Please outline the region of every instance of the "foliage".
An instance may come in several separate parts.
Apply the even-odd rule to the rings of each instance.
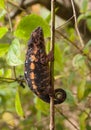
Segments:
[[[23,130],[27,129],[36,130],[43,130],[41,129],[49,130],[49,105],[42,101],[33,94],[27,86],[27,85],[23,80],[23,86],[20,81],[22,77],[20,75],[24,76],[24,64],[26,51],[27,47],[27,43],[30,37],[31,33],[36,27],[40,26],[43,28],[46,45],[46,49],[48,53],[50,43],[49,39],[50,35],[50,11],[47,16],[44,10],[44,14],[47,17],[44,19],[40,12],[40,16],[34,12],[25,16],[25,13],[19,14],[18,18],[10,19],[8,15],[8,10],[5,1],[1,0],[0,3],[0,120],[0,129],[3,130],[18,129]],[[75,47],[72,43],[68,44],[70,42],[66,39],[62,39],[61,35],[58,35],[58,39],[55,43],[55,51],[54,70],[55,88],[61,87],[65,90],[67,94],[67,98],[65,102],[61,105],[56,106],[59,111],[56,110],[56,129],[58,130],[62,129],[66,130],[75,129],[71,122],[68,120],[72,119],[73,123],[81,130],[90,130],[91,128],[90,118],[91,106],[91,99],[89,98],[91,95],[91,77],[90,79],[91,62],[88,57],[91,57],[91,39],[86,42],[82,52],[79,53],[79,49],[75,48]],[[91,11],[88,11],[89,0],[82,0],[82,3],[80,7],[80,11],[81,13],[78,18],[77,21],[78,24],[84,19],[90,32],[91,30]],[[69,38],[69,40],[75,43],[80,46],[79,38],[76,33],[75,28],[72,28],[69,24],[65,24],[64,29],[60,28],[61,32]],[[35,5],[39,7],[38,8],[37,12],[43,8],[38,6],[40,5]],[[14,30],[11,33],[10,30]],[[11,9],[12,10],[11,6],[9,5]],[[22,88],[25,86],[25,89]]]

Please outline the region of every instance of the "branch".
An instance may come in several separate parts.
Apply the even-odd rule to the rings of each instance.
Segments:
[[[80,130],[72,121],[67,118],[69,117],[67,117],[58,109],[56,108],[58,107],[55,107],[56,109],[59,113],[61,115],[73,126],[76,130]]]
[[[24,9],[19,6],[16,2],[9,0],[6,1],[13,6],[18,8],[19,9],[23,11],[26,11]]]
[[[68,37],[58,30],[55,31],[58,33],[66,40],[74,46],[75,46],[80,53],[81,55],[82,53],[82,55],[87,57],[88,61],[91,61],[91,59],[89,55],[85,53],[84,52],[75,42],[71,41]]]
[[[84,47],[84,44],[79,31],[77,24],[77,20],[75,8],[73,0],[71,0],[72,8],[73,9],[73,13],[75,24],[75,28],[79,38],[82,48]]]
[[[23,76],[20,76],[17,78],[18,77],[14,78],[9,78],[1,77],[0,75],[0,82],[5,82],[9,83],[16,82],[22,87],[25,88],[25,85],[23,84],[25,81]]]
[[[5,1],[6,7],[8,18],[9,23],[11,32],[11,34],[13,30],[12,23],[10,15],[9,8],[7,2],[8,1]]]
[[[51,78],[50,85],[51,89],[50,102],[50,130],[54,130],[55,126],[55,119],[54,121],[55,116],[54,103],[54,61],[51,61],[50,64],[50,80]],[[55,4],[56,0],[51,0],[51,39],[50,52],[52,49],[53,56],[53,60],[54,58],[54,49],[55,35]]]
[[[27,1],[25,0],[21,0],[21,1],[20,5],[19,3],[15,3],[10,0],[7,0],[7,4],[8,3],[18,8],[17,9],[17,10],[14,11],[10,13],[11,20],[12,19],[13,19],[18,15],[21,13],[22,13],[22,11],[28,12],[26,11],[27,7],[28,6],[24,5],[24,1]],[[7,21],[7,16],[6,19]],[[30,6],[31,6],[31,5],[30,4]]]

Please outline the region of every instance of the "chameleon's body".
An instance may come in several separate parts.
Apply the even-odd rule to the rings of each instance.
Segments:
[[[45,45],[44,39],[43,32],[41,28],[42,27],[39,27],[32,33],[31,37],[30,41],[29,39],[28,47],[26,55],[25,68],[25,78],[28,84],[28,85],[33,92],[40,98],[44,101],[50,103],[50,89],[51,91],[50,84],[50,78],[49,63],[48,65],[49,60],[53,57],[51,56],[46,54],[45,47],[44,43]],[[54,104],[58,104],[63,102],[65,100],[66,96],[66,94],[64,90],[60,89],[56,89],[55,91],[54,98]],[[59,94],[60,92],[61,96],[61,100],[60,98],[57,98],[57,93]]]

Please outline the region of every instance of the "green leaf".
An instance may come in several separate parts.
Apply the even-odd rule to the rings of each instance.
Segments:
[[[65,58],[64,60],[63,56],[64,58],[63,54],[63,51],[61,50],[59,45],[57,44],[55,44],[55,51],[54,58],[55,56],[54,66],[54,70],[59,72],[60,69],[60,72],[63,68]]]
[[[78,24],[81,20],[84,20],[91,19],[91,11],[87,12],[83,14],[80,14],[77,20]]]
[[[86,99],[91,92],[91,81],[87,81],[86,84],[86,85],[85,89],[86,87],[84,96]]]
[[[74,28],[69,28],[69,31],[68,32],[70,36],[70,38],[69,36],[70,40],[75,41],[76,38],[74,34],[75,34],[75,32]]]
[[[90,112],[90,109],[86,109],[84,113],[83,111],[79,117],[80,129],[81,130],[86,130],[86,124],[87,126],[86,122],[86,118],[87,119]]]
[[[16,93],[15,100],[15,105],[16,111],[19,116],[24,117],[24,113],[22,108],[20,98],[18,90]]]
[[[76,104],[75,99],[71,91],[67,89],[64,91],[66,91],[67,97],[66,102],[69,103],[69,104],[74,106]]]
[[[51,12],[45,19],[47,22],[48,23],[50,23],[51,17]]]
[[[89,40],[85,46],[83,50],[84,54],[88,54],[89,52],[89,48],[91,45],[91,40]]]
[[[91,31],[91,18],[88,18],[86,21],[88,29]]]
[[[71,73],[71,70],[68,77],[68,81],[66,82],[68,82],[68,86],[71,86],[74,81],[75,77],[75,72],[73,70]]]
[[[80,14],[77,20],[77,24],[78,23],[82,20],[86,18],[85,14],[81,14],[81,16]]]
[[[1,18],[6,14],[6,10],[2,9],[0,9],[0,18]]]
[[[77,92],[77,96],[79,101],[83,99],[85,92],[86,81],[87,80],[83,79],[78,87]]]
[[[81,12],[86,12],[88,8],[88,0],[83,0],[82,3]]]
[[[47,115],[48,115],[49,111],[49,104],[46,103],[37,97],[35,97],[35,106],[38,110]]]
[[[4,56],[8,50],[9,48],[9,44],[2,43],[4,44],[0,43],[0,57]]]
[[[44,31],[44,35],[45,37],[49,37],[50,35],[50,28],[47,22],[41,17],[37,15],[33,14],[29,15],[23,18],[20,22],[15,32],[15,36],[17,36],[18,37],[26,40],[29,39],[30,35],[34,29],[38,27],[38,26],[42,27],[43,31]]]
[[[11,69],[7,69],[6,71],[5,69],[4,76],[6,78],[11,78],[12,74],[12,70]]]
[[[12,66],[16,66],[24,63],[20,60],[20,44],[18,39],[14,39],[12,42],[12,44],[10,45],[6,59],[8,64]]]
[[[87,11],[85,14],[86,18],[91,18],[91,11]]]
[[[0,69],[0,76],[3,76],[4,74],[4,69],[2,69],[4,68]]]
[[[49,13],[49,15],[44,19],[48,22],[46,23],[50,23],[51,17],[51,13]],[[55,10],[55,14],[57,12],[59,8],[57,7]]]
[[[1,38],[7,33],[8,29],[5,27],[0,27],[0,38]]]
[[[81,54],[77,54],[73,59],[73,66],[78,68],[83,67],[84,64],[85,66],[84,58]]]
[[[5,4],[4,0],[0,0],[0,8],[5,8]]]

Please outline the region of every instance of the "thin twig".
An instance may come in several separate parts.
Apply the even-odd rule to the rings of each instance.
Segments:
[[[89,61],[91,61],[91,59],[88,54],[84,53],[84,52],[76,43],[72,41],[66,36],[58,30],[56,30],[62,37],[74,46],[75,46],[80,53],[81,54],[84,56],[86,56]]]
[[[10,27],[11,33],[13,30],[12,23],[9,10],[8,5],[6,0],[5,1],[7,13],[8,18]]]
[[[0,81],[5,81],[16,82],[17,81],[18,82],[23,81],[21,82],[25,82],[25,80],[20,78],[9,78],[1,77],[0,75]]]
[[[0,79],[7,80],[15,80],[15,78],[9,78],[1,77],[0,75]]]
[[[6,3],[6,7],[8,18],[10,26],[11,34],[13,32],[12,21],[11,19],[9,10],[7,2]],[[14,78],[16,78],[16,76],[15,65],[13,68]],[[25,0],[23,0],[23,1],[24,1]]]
[[[71,17],[64,23],[60,26],[55,29],[59,30],[61,27],[61,29],[67,25],[74,17],[73,15],[72,17]]]
[[[10,83],[17,82],[13,80],[9,81],[1,79],[0,78],[0,83]]]
[[[24,11],[26,10],[22,8],[22,6],[21,8],[17,2],[14,2],[10,0],[7,0],[8,3],[18,8],[19,10]]]
[[[69,117],[66,117],[56,106],[55,109],[68,121],[76,130],[80,130],[72,121],[67,118]]]
[[[50,48],[53,52],[52,51],[53,54],[53,58],[54,56],[54,49],[55,35],[55,4],[56,0],[51,0],[51,43]],[[54,130],[55,126],[55,121],[54,117],[55,117],[54,102],[54,97],[52,96],[55,94],[50,95],[50,130]],[[50,84],[52,91],[52,93],[54,93],[54,63],[52,60],[50,63],[50,75],[51,79]]]
[[[73,14],[75,22],[75,28],[80,41],[82,49],[84,46],[84,44],[79,31],[77,24],[77,20],[76,13],[73,0],[71,0],[72,8],[73,10]]]
[[[16,67],[14,65],[13,70],[14,77],[16,80]]]

